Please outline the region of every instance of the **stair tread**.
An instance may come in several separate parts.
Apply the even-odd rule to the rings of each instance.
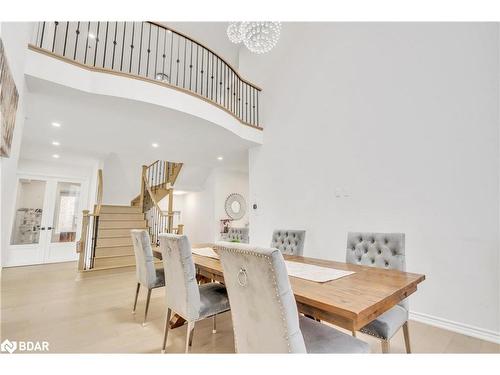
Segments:
[[[106,259],[115,258],[130,257],[134,257],[135,259],[135,255],[133,254],[123,254],[121,255],[105,255],[95,256],[94,259]],[[135,265],[135,262],[134,263]]]
[[[120,247],[125,248],[131,248],[134,246],[132,245],[126,245],[120,244],[122,245],[99,245],[101,246],[97,245],[96,248],[97,249],[99,249],[114,248]]]

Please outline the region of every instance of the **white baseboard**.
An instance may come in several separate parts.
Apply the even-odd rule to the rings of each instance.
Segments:
[[[410,311],[409,316],[410,320],[412,320],[448,330],[494,343],[500,344],[500,332],[497,332],[449,320],[418,312]]]

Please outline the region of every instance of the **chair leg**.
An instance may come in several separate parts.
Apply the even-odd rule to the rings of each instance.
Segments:
[[[151,295],[152,289],[148,289],[148,291],[146,303],[145,309],[144,320],[142,325],[144,326],[146,325],[146,321],[149,307]]]
[[[216,315],[213,315],[213,328],[212,332],[214,335],[217,331],[216,326]]]
[[[168,336],[168,332],[170,327],[170,321],[172,309],[168,308],[167,311],[165,324],[164,335],[162,351],[162,353],[165,353],[166,349],[166,345]]]
[[[192,322],[188,322],[187,327],[186,340],[185,353],[189,353],[189,347],[191,347],[192,346],[193,334],[195,322],[194,321]]]
[[[389,340],[381,340],[382,352],[382,353],[386,354],[390,352],[390,344]]]
[[[409,355],[411,353],[410,338],[409,333],[409,329],[408,322],[405,322],[403,326],[404,339],[405,341],[406,351]]]
[[[139,293],[140,289],[140,283],[137,283],[135,298],[134,303],[133,310],[134,315],[136,311],[136,307]]]
[[[353,330],[352,332],[352,336],[355,337],[356,337],[356,331]]]

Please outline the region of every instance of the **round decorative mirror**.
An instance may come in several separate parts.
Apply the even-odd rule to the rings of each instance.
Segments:
[[[242,219],[246,212],[246,205],[244,197],[241,194],[233,193],[228,196],[225,202],[225,210],[227,214],[231,219],[236,220]]]

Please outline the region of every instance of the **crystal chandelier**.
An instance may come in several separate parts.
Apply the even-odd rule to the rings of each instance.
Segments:
[[[237,44],[243,42],[248,49],[252,52],[260,54],[268,52],[277,44],[280,36],[281,26],[281,22],[231,22],[227,29],[227,34],[230,41]]]
[[[227,35],[229,39],[232,43],[238,44],[242,42],[243,41],[240,29],[241,23],[242,22],[231,22],[228,27],[227,30]]]

